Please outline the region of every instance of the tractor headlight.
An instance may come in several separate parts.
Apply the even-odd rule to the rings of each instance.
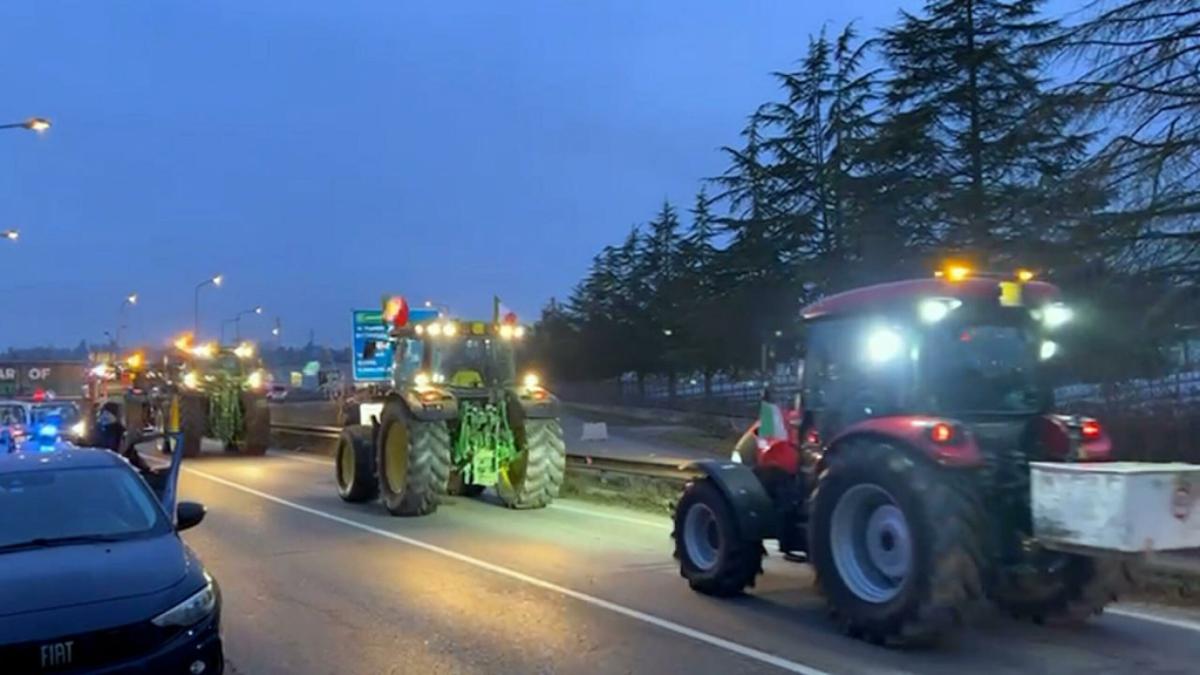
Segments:
[[[235,355],[239,358],[244,360],[253,357],[255,350],[253,344],[247,342],[243,342],[237,346],[234,350]]]
[[[200,386],[200,378],[196,371],[187,371],[184,375],[183,380],[183,384],[186,388],[193,389],[198,389]]]
[[[434,337],[438,337],[442,335],[443,328],[441,324],[435,322],[428,325],[426,331],[430,336]]]
[[[155,625],[161,627],[170,627],[174,626],[183,627],[194,625],[208,616],[215,610],[217,603],[217,593],[211,578],[206,574],[206,585],[199,591],[174,607],[159,615],[150,621]]]
[[[922,322],[929,324],[937,323],[946,317],[952,311],[961,305],[961,301],[951,298],[932,298],[922,301],[918,306],[918,313]]]
[[[540,382],[540,378],[536,373],[530,372],[525,375],[523,379],[523,385],[527,388],[534,388],[539,386]]]
[[[86,433],[87,427],[84,421],[79,421],[70,426],[70,434],[76,438],[82,438]]]
[[[443,334],[448,337],[454,337],[457,332],[457,328],[456,324],[451,322],[446,322],[442,330]]]
[[[1039,356],[1041,360],[1047,360],[1055,356],[1058,352],[1058,346],[1056,342],[1046,340],[1042,342],[1039,351]]]
[[[516,339],[520,339],[524,337],[526,333],[525,327],[518,325],[513,330],[513,335]]]
[[[429,385],[431,381],[431,376],[427,373],[421,372],[414,375],[414,384],[419,387],[424,387]]]
[[[1062,303],[1053,303],[1045,306],[1042,310],[1041,315],[1041,319],[1046,329],[1051,330],[1055,329],[1067,323],[1073,318],[1073,312],[1070,307]]]
[[[262,370],[255,370],[248,375],[247,380],[247,385],[252,389],[261,389],[264,384],[264,374]]]
[[[897,332],[889,328],[878,328],[869,334],[866,341],[866,355],[869,361],[876,363],[882,363],[890,360],[900,353],[904,345],[904,338]]]
[[[503,324],[499,329],[499,334],[501,338],[506,339],[512,339],[514,336],[514,330],[513,326],[507,324]]]

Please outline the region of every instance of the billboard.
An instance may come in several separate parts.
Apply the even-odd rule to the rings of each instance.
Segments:
[[[0,397],[29,397],[40,391],[52,394],[60,398],[80,398],[87,381],[88,365],[82,362],[54,361],[0,361]]]

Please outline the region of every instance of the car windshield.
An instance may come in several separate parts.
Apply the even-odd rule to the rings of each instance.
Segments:
[[[62,428],[70,425],[78,421],[80,414],[78,407],[72,403],[46,403],[33,405],[31,412],[32,423],[35,427],[44,424],[54,424]]]
[[[23,406],[11,404],[0,405],[0,426],[10,426],[16,424],[26,424],[25,415]]]
[[[1020,324],[961,323],[941,326],[929,333],[925,340],[923,362],[927,385],[935,411],[944,412],[976,412],[1029,413],[1037,411],[1040,401],[1037,376],[1038,366],[1035,335],[1025,326]]]
[[[15,472],[0,475],[0,548],[37,540],[50,541],[86,537],[131,538],[168,531],[169,526],[155,498],[133,472],[124,466],[99,468],[77,468]]]

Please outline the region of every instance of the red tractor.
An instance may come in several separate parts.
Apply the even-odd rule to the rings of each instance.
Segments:
[[[1055,330],[1071,317],[1056,288],[1024,273],[1013,279],[972,275],[957,267],[937,277],[878,285],[831,296],[804,309],[808,343],[801,392],[790,411],[764,404],[765,418],[742,439],[730,462],[710,461],[695,465],[705,476],[689,484],[676,507],[673,538],[682,576],[699,592],[720,596],[740,594],[761,574],[765,540],[775,539],[786,558],[810,562],[833,617],[847,633],[881,644],[910,645],[932,642],[990,601],[1012,614],[1037,620],[1079,620],[1100,612],[1129,580],[1121,559],[1071,554],[1043,547],[1033,532],[1029,462],[1101,462],[1111,459],[1112,443],[1096,420],[1055,414],[1045,365],[1056,356]]]

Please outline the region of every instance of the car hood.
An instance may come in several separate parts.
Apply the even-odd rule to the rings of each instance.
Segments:
[[[150,538],[111,543],[76,545],[17,551],[0,554],[0,642],[6,642],[18,625],[41,633],[35,627],[40,624],[49,629],[80,628],[104,624],[113,625],[149,619],[203,586],[203,570],[192,553],[174,533]]]

